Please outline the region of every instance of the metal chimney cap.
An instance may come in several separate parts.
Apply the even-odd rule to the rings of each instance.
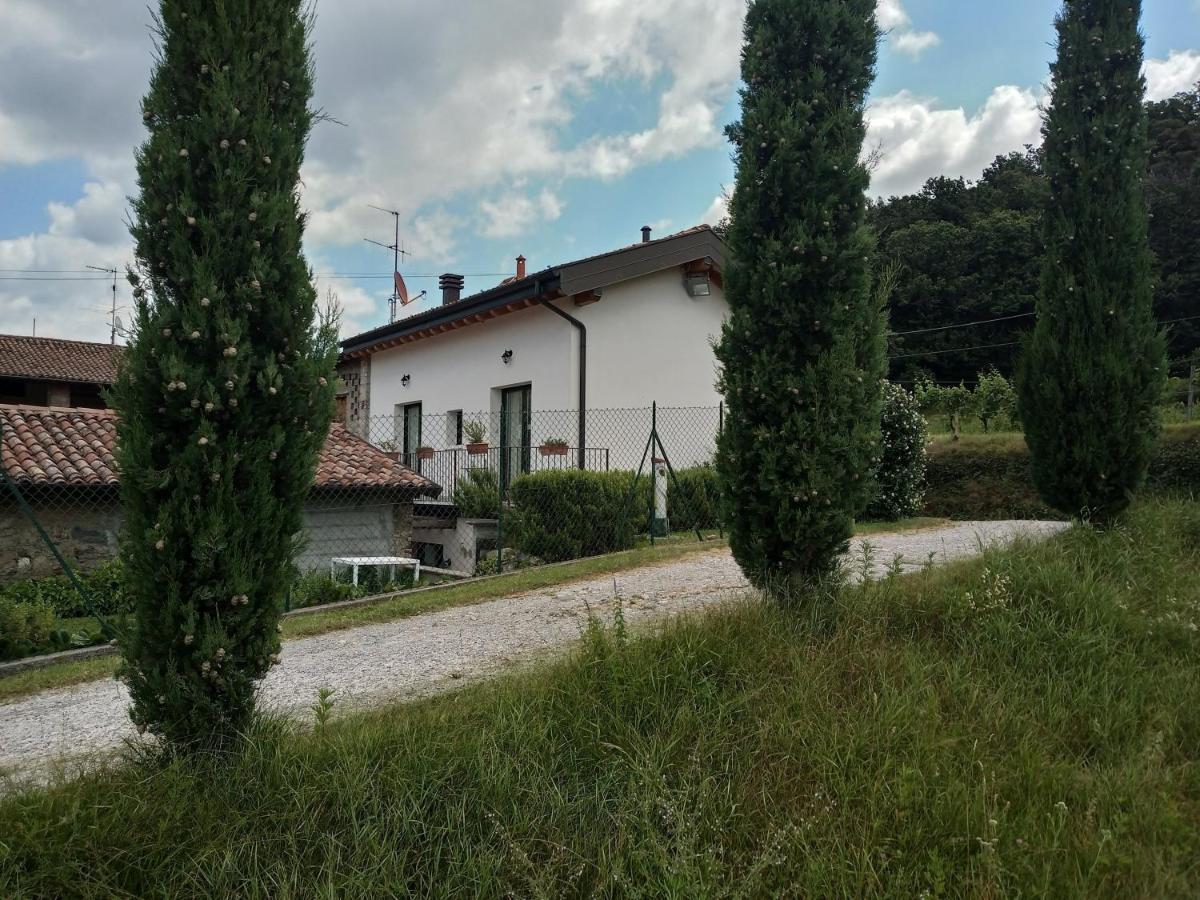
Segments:
[[[642,238],[642,242],[650,242],[652,230],[651,226],[644,226],[641,228]]]

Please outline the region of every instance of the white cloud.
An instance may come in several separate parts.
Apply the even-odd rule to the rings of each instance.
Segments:
[[[926,50],[941,43],[940,36],[933,31],[918,31],[913,29],[911,17],[903,7],[902,0],[877,0],[877,21],[880,27],[891,36],[891,45],[899,52],[916,59]]]
[[[508,192],[497,199],[482,201],[479,205],[482,220],[481,231],[485,236],[493,238],[510,238],[525,233],[538,224],[557,220],[561,215],[563,203],[550,189],[544,189],[537,197],[515,192]]]
[[[874,100],[868,110],[868,147],[881,147],[881,162],[873,175],[871,193],[883,196],[918,191],[927,178],[937,175],[975,177],[999,154],[1019,149],[1025,144],[1040,144],[1041,117],[1038,96],[1032,91],[1011,86],[996,87],[981,109],[971,116],[962,108],[938,108],[936,100],[919,97],[907,91]]]
[[[897,34],[892,44],[898,51],[917,59],[924,51],[941,43],[941,39],[936,33],[928,31],[905,31]]]
[[[716,196],[708,208],[702,216],[700,220],[701,224],[716,225],[720,223],[728,214],[728,198],[723,194]]]
[[[29,334],[36,315],[39,334],[90,339],[108,339],[112,284],[102,274],[88,271],[87,265],[121,270],[132,255],[131,241],[122,224],[126,197],[116,184],[90,182],[84,186],[84,196],[73,205],[51,204],[51,223],[47,231],[0,241],[0,332]],[[120,279],[118,299],[121,306],[129,303],[128,285]],[[49,277],[79,279],[70,281],[44,280]],[[130,313],[120,310],[127,322]]]
[[[1145,66],[1148,99],[1159,100],[1168,98],[1178,93],[1194,89],[1200,80],[1200,50],[1190,49],[1182,51],[1171,50],[1166,60],[1147,59]]]

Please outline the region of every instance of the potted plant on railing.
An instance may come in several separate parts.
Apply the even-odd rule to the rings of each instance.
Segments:
[[[569,448],[568,443],[565,439],[557,438],[548,438],[540,444],[539,451],[543,457],[558,456],[566,456]]]
[[[435,454],[435,449],[430,446],[425,445],[418,447],[417,452],[418,459],[423,460],[430,460],[434,458]]]
[[[469,455],[482,455],[488,452],[489,446],[486,440],[486,428],[483,422],[476,420],[471,420],[463,423],[463,431],[467,441],[465,447]]]

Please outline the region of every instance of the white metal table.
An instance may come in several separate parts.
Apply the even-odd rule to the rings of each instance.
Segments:
[[[420,561],[414,558],[382,556],[375,556],[371,557],[337,557],[331,558],[331,578],[335,577],[337,565],[346,565],[352,567],[352,583],[357,587],[359,580],[359,566],[386,565],[390,567],[390,577],[394,582],[396,566],[412,567],[414,572],[414,585],[419,582],[421,567]]]

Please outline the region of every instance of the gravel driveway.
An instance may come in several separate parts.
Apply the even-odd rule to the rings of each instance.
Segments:
[[[746,582],[725,548],[670,562],[476,604],[289,642],[284,647],[283,662],[265,679],[262,697],[267,708],[306,715],[320,688],[333,687],[338,710],[419,697],[443,691],[575,643],[589,612],[607,613],[614,595],[622,598],[627,622],[643,623],[717,604],[746,591]],[[0,704],[0,773],[34,776],[52,763],[76,764],[95,751],[110,750],[132,735],[125,688],[112,679],[58,689]],[[1066,527],[1058,522],[983,522],[869,537],[877,576],[899,557],[907,570],[977,553],[981,545],[1008,542],[1018,536],[1046,537]],[[864,557],[857,539],[849,552],[852,569]]]

